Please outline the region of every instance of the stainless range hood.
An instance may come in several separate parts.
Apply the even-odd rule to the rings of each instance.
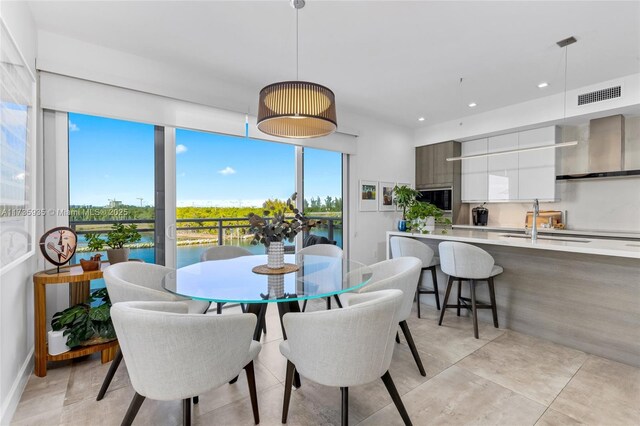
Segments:
[[[591,120],[589,124],[588,159],[588,173],[557,176],[556,180],[564,180],[598,178],[629,176],[640,175],[640,170],[624,170],[625,138],[625,120],[623,115],[612,116]]]

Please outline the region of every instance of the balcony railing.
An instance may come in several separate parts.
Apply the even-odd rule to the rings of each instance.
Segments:
[[[217,231],[217,241],[218,245],[224,245],[224,241],[227,230],[242,229],[246,229],[246,234],[250,234],[248,218],[243,217],[239,218],[185,218],[176,220],[176,227],[177,231]],[[138,232],[154,232],[154,220],[148,219],[123,219],[121,220],[70,221],[70,227],[79,235],[90,233],[106,233],[110,231],[110,225],[115,223],[134,224],[138,225]],[[310,219],[321,220],[322,224],[318,225],[318,229],[327,229],[327,238],[334,241],[334,230],[342,228],[342,217],[312,216],[305,216]],[[81,229],[89,225],[92,229]],[[106,225],[103,227],[96,227],[96,225]],[[265,218],[267,221],[271,218]]]

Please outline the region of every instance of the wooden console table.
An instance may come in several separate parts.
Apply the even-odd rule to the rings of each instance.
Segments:
[[[118,348],[117,340],[107,343],[83,347],[79,347],[58,355],[49,355],[47,345],[46,286],[50,284],[69,284],[69,296],[70,306],[86,301],[90,294],[90,281],[103,278],[103,269],[109,266],[109,262],[103,262],[100,270],[87,272],[83,271],[80,265],[73,265],[60,268],[60,272],[50,274],[43,270],[33,275],[34,291],[35,335],[35,361],[34,372],[37,377],[44,377],[47,373],[47,362],[66,360],[88,355],[100,351],[102,364],[111,361],[114,357]]]

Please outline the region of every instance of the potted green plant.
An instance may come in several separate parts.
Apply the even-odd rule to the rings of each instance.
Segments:
[[[408,228],[421,233],[426,233],[435,232],[435,224],[444,225],[450,225],[451,223],[450,219],[445,217],[443,211],[431,203],[416,201],[409,208],[406,215],[406,218],[409,223]]]
[[[297,196],[296,192],[285,202],[274,200],[268,200],[263,205],[263,217],[254,213],[249,213],[250,232],[255,234],[251,244],[255,245],[260,244],[264,244],[267,250],[268,258],[267,267],[274,269],[284,268],[284,241],[293,242],[296,235],[302,231],[307,231],[317,224],[317,220],[311,220],[305,217],[293,204]],[[293,217],[288,219],[285,217],[286,213],[293,213]]]
[[[394,198],[394,203],[402,209],[402,219],[398,223],[398,231],[407,231],[407,224],[406,219],[407,209],[416,202],[416,198],[420,195],[419,191],[412,188],[407,185],[402,185],[400,186],[396,185],[393,190]]]
[[[63,331],[63,335],[67,337],[67,344],[70,348],[105,343],[116,339],[115,331],[111,320],[110,313],[111,302],[106,288],[102,288],[93,291],[87,301],[83,303],[75,305],[53,315],[51,324],[54,331]]]
[[[101,238],[101,234],[97,233],[87,233],[85,237],[89,248],[94,251],[102,251],[105,245],[111,248],[106,250],[109,263],[113,264],[129,260],[130,248],[124,245],[139,242],[141,237],[135,224],[125,225],[121,223],[113,223],[111,231],[107,233],[106,240]]]

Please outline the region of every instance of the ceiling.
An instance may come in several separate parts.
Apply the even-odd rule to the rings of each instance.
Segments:
[[[307,0],[307,6],[299,12],[300,78],[327,85],[335,92],[338,106],[415,128],[449,120],[564,91],[564,51],[556,45],[557,41],[572,35],[579,41],[568,49],[568,89],[640,72],[640,2],[586,1],[521,2],[335,1]],[[255,99],[240,99],[245,105],[257,103],[259,88],[276,81],[295,79],[295,13],[286,0],[273,1],[205,1],[195,2],[143,1],[77,2],[35,1],[29,3],[38,28],[151,59],[179,64],[249,88],[255,93]],[[541,90],[536,85],[544,80],[550,86]],[[467,106],[471,101],[478,105],[472,110]]]

